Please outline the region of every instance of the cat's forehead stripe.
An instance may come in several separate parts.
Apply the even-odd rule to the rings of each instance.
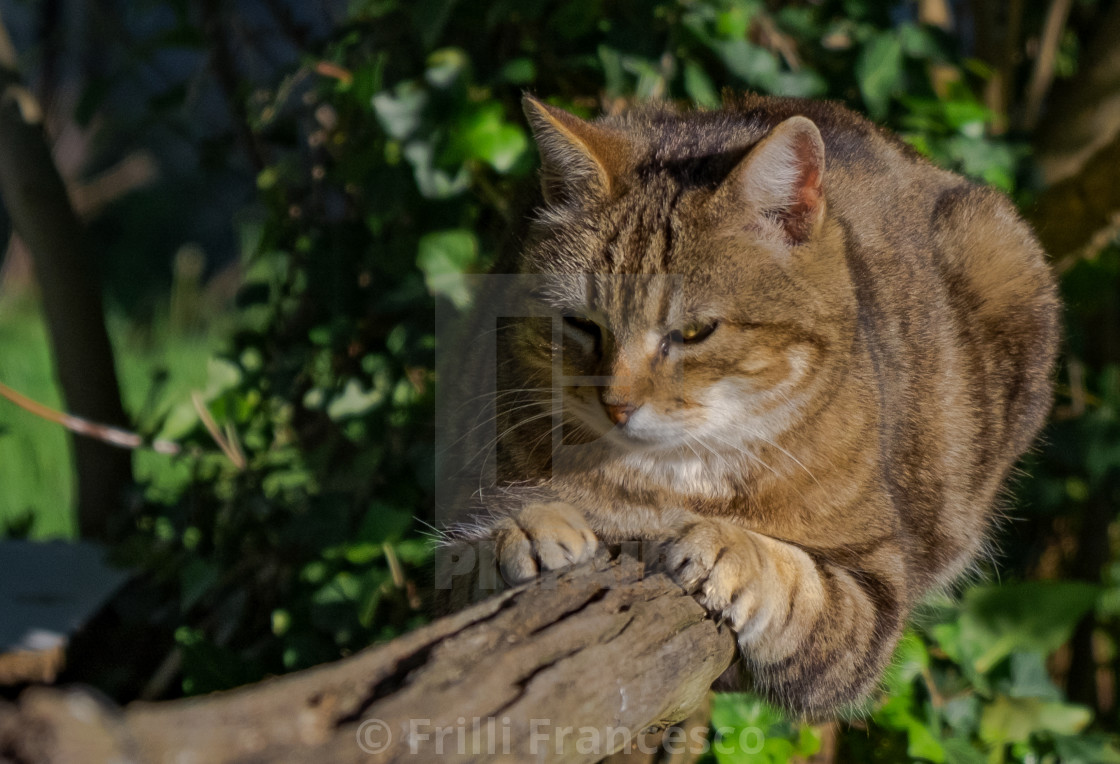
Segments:
[[[676,194],[654,206],[636,195],[616,212],[618,216],[618,235],[611,238],[605,248],[611,255],[604,257],[604,264],[610,273],[666,273],[669,267],[674,238],[673,227],[673,214],[676,204]]]
[[[675,288],[675,283],[677,279],[670,278],[662,279],[661,297],[659,304],[657,318],[658,323],[663,326],[669,324],[669,317],[673,302],[674,295],[679,293],[679,290]]]

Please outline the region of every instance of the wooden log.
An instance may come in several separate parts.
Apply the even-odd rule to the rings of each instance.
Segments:
[[[736,651],[728,627],[717,625],[691,597],[662,573],[650,573],[626,555],[612,561],[602,557],[593,563],[510,590],[393,641],[330,664],[211,696],[158,703],[135,703],[119,711],[80,689],[37,688],[26,691],[15,705],[0,707],[0,762],[42,763],[67,762],[306,762],[539,761],[594,762],[635,741],[640,733],[683,720],[705,697],[710,685],[729,665]]]

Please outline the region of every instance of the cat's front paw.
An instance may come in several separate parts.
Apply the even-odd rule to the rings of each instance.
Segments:
[[[746,531],[738,527],[712,520],[702,520],[685,527],[680,538],[669,542],[665,552],[666,569],[672,578],[690,593],[715,617],[741,634],[759,608],[757,587],[753,586],[760,567],[755,546]]]
[[[515,585],[528,581],[544,572],[577,564],[590,560],[598,549],[598,540],[581,512],[569,504],[555,502],[528,505],[506,519],[498,528],[495,536],[497,557],[503,578],[510,584]]]

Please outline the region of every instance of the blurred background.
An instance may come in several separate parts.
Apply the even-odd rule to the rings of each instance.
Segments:
[[[0,382],[46,404],[181,443],[183,453],[77,451],[63,429],[0,399],[0,539],[89,538],[107,545],[113,562],[139,572],[73,642],[63,681],[88,681],[119,702],[203,693],[332,660],[425,622],[432,550],[434,301],[465,306],[463,274],[485,271],[523,210],[537,162],[518,103],[525,90],[587,117],[651,97],[716,108],[723,88],[839,100],[895,131],[931,160],[1007,192],[1036,226],[1062,279],[1066,333],[1052,421],[1006,496],[1006,516],[988,559],[960,590],[932,597],[903,642],[880,695],[851,721],[815,726],[792,721],[745,694],[713,697],[713,725],[765,730],[764,751],[708,754],[720,762],[1120,762],[1120,716],[1116,686],[1120,639],[1120,258],[1115,229],[1120,201],[1120,3],[1116,0],[801,0],[243,0],[0,0],[0,69],[38,105],[65,196],[32,215],[29,225],[47,233],[71,230],[68,262],[33,253],[0,209]],[[34,157],[0,146],[0,174]],[[16,139],[0,123],[0,145]]]

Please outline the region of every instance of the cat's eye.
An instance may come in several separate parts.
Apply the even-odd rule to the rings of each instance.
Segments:
[[[696,321],[690,322],[681,328],[670,332],[668,336],[671,342],[682,344],[692,344],[700,342],[708,338],[714,331],[718,325],[718,321]]]
[[[563,319],[565,323],[577,330],[594,337],[600,336],[600,328],[597,323],[587,318],[576,315],[566,315]]]

